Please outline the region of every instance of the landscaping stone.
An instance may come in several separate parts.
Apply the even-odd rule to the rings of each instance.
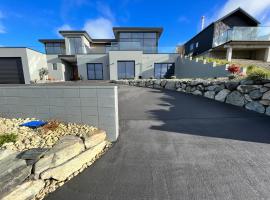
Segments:
[[[264,83],[264,86],[270,88],[270,83],[266,83],[265,85]]]
[[[47,148],[32,148],[34,149],[30,149],[23,152],[19,155],[20,158],[26,160],[27,164],[28,165],[32,165],[40,159],[49,149]]]
[[[70,135],[62,137],[55,146],[47,152],[45,154],[40,160],[35,163],[34,168],[34,172],[37,177],[41,172],[42,172],[50,168],[56,167],[57,166],[63,163],[84,151],[84,144],[82,140],[78,137]]]
[[[226,81],[225,86],[227,89],[232,91],[236,89],[239,84],[239,81],[229,81],[231,82],[227,82]]]
[[[202,95],[202,92],[198,90],[194,90],[196,91],[192,92],[193,95]]]
[[[29,181],[25,182],[22,184],[15,187],[10,193],[5,195],[2,199],[3,200],[29,200],[34,198],[36,194],[37,194],[43,189],[45,185],[44,181],[40,180],[35,180],[33,181]]]
[[[208,91],[212,91],[219,92],[223,89],[224,89],[224,86],[216,85],[212,85],[214,86],[208,86],[207,89]]]
[[[106,132],[102,130],[98,130],[92,135],[84,135],[82,136],[84,141],[85,147],[88,148],[86,149],[91,148],[97,145],[102,142],[106,139]]]
[[[253,101],[248,94],[245,94],[244,96],[246,101],[249,102]]]
[[[269,91],[270,88],[265,87],[261,87],[263,88],[260,88],[260,92],[264,93],[268,91]]]
[[[270,100],[261,100],[260,102],[261,104],[266,106],[270,106]]]
[[[215,92],[213,91],[208,91],[204,93],[204,96],[207,98],[214,99],[215,97]]]
[[[269,91],[265,93],[264,94],[262,98],[264,100],[270,100],[270,91]]]
[[[237,90],[243,93],[249,93],[254,90],[258,89],[262,86],[254,85],[239,85],[237,88]]]
[[[264,113],[265,111],[265,109],[263,105],[258,102],[254,101],[247,103],[245,106],[246,109],[254,111],[261,113]]]
[[[226,103],[227,103],[237,106],[241,106],[241,107],[245,105],[245,99],[243,95],[238,91],[234,91],[232,92],[227,96]]]
[[[92,148],[87,150],[79,155],[57,167],[50,169],[47,170],[42,173],[41,176],[42,179],[48,179],[52,178],[61,181],[66,180],[69,176],[80,169],[84,164],[90,162],[93,158],[94,160],[95,156],[99,154],[105,147],[107,142],[105,141],[103,141],[103,142]]]
[[[161,80],[160,85],[163,89],[166,85],[167,83],[167,80]]]
[[[172,82],[167,82],[167,84],[165,86],[166,89],[171,90],[175,90],[176,89],[175,85],[175,81],[170,81]]]
[[[16,152],[11,154],[6,152],[7,153],[1,153],[6,155],[8,156],[2,156],[2,158],[0,161],[0,194],[2,194],[6,193],[10,191],[15,187],[23,182],[31,173],[31,166],[27,166],[26,161],[21,159],[16,158],[20,154]]]
[[[215,97],[215,100],[222,102],[224,102],[226,98],[231,91],[227,89],[225,89],[221,90]]]
[[[269,116],[270,116],[270,107],[269,105],[266,109],[266,110],[265,114]]]
[[[258,90],[254,90],[249,93],[250,98],[254,100],[260,99],[263,95],[264,94],[259,91],[261,90],[256,89]]]
[[[241,80],[240,83],[242,85],[253,85],[254,83],[254,81],[252,80],[243,79],[245,80]]]
[[[0,163],[1,161],[1,160],[13,154],[16,154],[17,152],[13,150],[6,149],[2,149],[1,151],[0,149]]]

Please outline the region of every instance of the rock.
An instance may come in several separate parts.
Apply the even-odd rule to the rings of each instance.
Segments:
[[[262,105],[269,106],[270,106],[270,100],[263,100],[259,101]]]
[[[245,99],[243,95],[238,91],[234,91],[232,92],[227,96],[226,103],[227,103],[237,106],[242,106],[240,107],[244,106],[245,102]]]
[[[36,180],[34,181],[30,181],[24,182],[24,183],[13,188],[12,192],[9,193],[5,195],[2,199],[3,200],[22,200],[33,199],[35,196],[37,194],[43,189],[45,185],[44,181],[40,180]]]
[[[261,87],[263,88],[260,88],[260,92],[264,93],[270,90],[268,89],[270,88],[265,87]]]
[[[254,101],[247,103],[245,106],[246,109],[261,113],[264,113],[265,111],[265,109],[263,105],[258,102]]]
[[[264,87],[270,88],[270,83],[267,83],[263,85],[266,86]]]
[[[7,153],[2,153],[2,155],[9,155],[7,156],[2,156],[2,158],[0,161],[0,194],[2,194],[6,193],[10,191],[15,187],[23,182],[31,173],[32,166],[27,166],[27,165],[25,160],[19,159],[17,158],[19,154],[17,152],[10,154],[10,152],[5,152]]]
[[[229,81],[231,82],[227,82],[226,81],[225,86],[228,90],[232,90],[231,91],[236,89],[239,84],[239,81]]]
[[[102,151],[105,147],[107,142],[105,141],[103,141],[103,142],[90,149],[89,149],[77,156],[63,164],[57,167],[49,169],[41,173],[41,178],[44,179],[48,179],[52,178],[57,180],[59,181],[63,181],[65,180],[71,175],[75,172],[79,170],[85,164],[89,162],[97,156],[95,155],[97,155],[102,152]]]
[[[194,90],[196,91],[192,92],[193,95],[202,95],[202,92],[198,90]]]
[[[19,155],[20,158],[26,160],[27,164],[30,165],[31,165],[38,161],[49,149],[47,148],[32,148],[34,149],[30,149],[23,152]]]
[[[244,96],[246,101],[249,102],[253,101],[248,94],[245,94]]]
[[[70,135],[67,135],[62,138],[54,145],[52,149],[51,149],[47,152],[45,154],[40,160],[35,163],[34,168],[34,172],[37,177],[41,172],[42,172],[50,168],[56,167],[57,166],[63,163],[84,151],[84,144],[82,140],[78,137]]]
[[[89,136],[90,135],[84,135],[82,136],[84,141],[85,147],[88,148],[86,149],[91,148],[97,145],[102,142],[106,139],[106,132],[102,130],[96,130],[94,134]]]
[[[189,93],[190,93],[192,88],[190,87],[192,86],[187,86],[186,88],[186,92]]]
[[[213,86],[208,86],[207,89],[208,91],[212,91],[219,92],[223,89],[224,89],[224,85],[211,85]]]
[[[165,84],[165,88],[171,90],[175,90],[176,89],[175,85],[175,81],[168,81],[166,85]]]
[[[252,80],[243,79],[245,80],[241,80],[240,83],[242,85],[253,85],[254,83],[254,81]]]
[[[260,99],[263,95],[264,94],[259,91],[261,90],[256,89],[258,90],[254,90],[249,93],[250,98],[254,100]]]
[[[270,107],[269,105],[266,109],[266,110],[265,114],[269,116],[270,116]]]
[[[179,81],[178,80],[175,84],[176,89],[181,88],[182,87],[182,83]]]
[[[260,89],[261,86],[255,85],[239,85],[237,88],[237,90],[241,92],[242,93],[249,93],[254,90],[259,89]]]
[[[152,80],[150,80],[146,82],[145,85],[147,87],[152,88],[154,84]]]
[[[265,93],[264,94],[262,98],[264,100],[270,100],[270,91],[269,91]]]
[[[215,97],[215,92],[213,91],[208,91],[204,93],[204,96],[207,98],[214,99]]]
[[[227,89],[225,89],[221,90],[215,97],[215,100],[222,102],[224,102],[226,98],[231,91]]]
[[[204,91],[204,89],[203,85],[199,85],[195,88],[197,88],[197,90]]]
[[[162,88],[166,88],[165,87],[167,83],[167,80],[161,80],[160,85]]]
[[[13,154],[17,153],[17,152],[13,150],[3,149],[4,150],[0,150],[0,163],[1,161],[1,160]]]

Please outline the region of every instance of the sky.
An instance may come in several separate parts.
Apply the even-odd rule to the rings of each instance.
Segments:
[[[86,30],[92,38],[113,38],[112,27],[117,26],[138,26],[163,27],[164,31],[160,39],[159,46],[165,49],[174,49],[176,45],[182,44],[200,31],[201,17],[205,15],[206,25],[223,16],[236,8],[241,7],[251,14],[261,22],[263,26],[270,26],[270,0],[195,0],[191,1],[183,0],[85,0],[0,0],[0,46],[18,46],[29,47],[43,52],[43,46],[37,39],[48,39],[61,38],[58,32],[60,30]]]

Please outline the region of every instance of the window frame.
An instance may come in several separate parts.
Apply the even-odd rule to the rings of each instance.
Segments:
[[[88,63],[86,64],[87,76],[87,80],[103,80],[104,78],[103,67],[103,63]],[[101,65],[102,78],[101,79],[97,79],[96,76],[96,65]],[[89,76],[88,64],[89,65],[94,65],[94,79],[90,79]]]
[[[173,62],[162,62],[160,63],[154,63],[154,78],[158,79],[162,79],[171,78],[169,77],[162,77],[162,72],[161,74],[163,66],[164,65],[166,65],[166,74],[168,71],[169,65],[172,65],[173,67],[174,73],[170,75],[173,76],[175,73],[175,63]],[[160,65],[161,66],[160,68],[159,77],[156,77],[156,65]]]
[[[57,71],[58,70],[58,66],[57,63],[53,63],[52,65],[53,71]]]
[[[136,75],[135,71],[136,67],[135,68],[136,63],[135,60],[118,60],[117,63],[117,78],[119,79],[123,79],[121,80],[125,79],[123,80],[128,79],[134,79],[135,77],[135,73]],[[125,65],[125,77],[123,78],[119,78],[119,72],[118,74],[119,70],[118,68],[119,64],[119,63],[127,63],[128,62],[134,63],[133,64],[133,73],[134,71],[133,76],[132,78],[127,78],[127,75],[126,64]]]

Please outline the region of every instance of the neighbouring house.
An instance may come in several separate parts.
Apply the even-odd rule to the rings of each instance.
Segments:
[[[192,56],[205,56],[219,58],[224,59],[226,58],[229,62],[233,59],[242,59],[259,60],[267,62],[270,62],[270,27],[265,27],[259,26],[260,22],[253,17],[244,10],[240,8],[238,8],[227,15],[210,24],[200,32],[184,44],[185,55]]]

